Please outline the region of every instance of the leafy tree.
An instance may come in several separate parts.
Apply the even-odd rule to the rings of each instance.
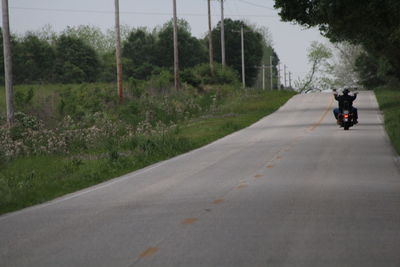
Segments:
[[[76,38],[81,40],[96,50],[96,52],[102,55],[115,49],[115,36],[108,36],[102,32],[100,28],[95,26],[83,25],[78,25],[80,26],[70,27],[68,26],[61,34],[64,35]]]
[[[355,69],[358,73],[360,78],[360,82],[364,87],[372,89],[373,88],[380,85],[384,84],[384,80],[378,75],[379,71],[379,59],[370,55],[369,54],[364,52],[359,55],[355,62]]]
[[[348,42],[342,42],[340,43],[333,44],[333,52],[334,56],[327,66],[329,70],[333,77],[332,83],[334,87],[357,86],[361,80],[359,74],[356,70],[356,62],[359,57],[363,52],[362,46],[358,45],[354,45]]]
[[[156,66],[155,66],[157,58],[156,54],[157,52],[156,48],[157,46],[156,42],[156,38],[153,34],[148,32],[144,29],[138,29],[131,32],[127,40],[123,45],[124,71],[127,77],[133,77],[136,79],[145,79],[151,76]]]
[[[308,55],[307,55],[309,63],[311,64],[311,68],[309,72],[306,77],[302,80],[296,82],[296,87],[298,87],[301,92],[307,92],[312,90],[318,87],[324,87],[324,82],[318,84],[319,81],[321,81],[320,77],[317,77],[318,73],[325,73],[322,69],[326,64],[328,59],[332,58],[332,53],[330,49],[326,46],[318,42],[314,41],[308,50]],[[322,81],[327,81],[323,76]]]
[[[48,42],[50,45],[54,45],[58,37],[58,35],[53,28],[54,27],[50,24],[45,24],[40,30],[34,31],[30,31],[25,35],[33,35],[39,38],[40,40]]]
[[[267,27],[255,25],[251,27],[261,34],[263,38],[262,47],[263,45],[263,56],[261,62],[261,64],[268,66],[270,65],[270,58],[272,55],[272,70],[273,88],[276,88],[277,84],[277,66],[279,63],[279,58],[273,47],[273,42],[271,33]],[[263,71],[259,71],[255,85],[261,88],[262,86],[262,82],[263,78],[262,75]],[[271,70],[268,68],[265,73],[266,77],[266,85],[269,89],[271,85],[270,78],[271,77],[270,72]]]
[[[115,82],[117,77],[117,71],[116,64],[115,51],[113,50],[100,56],[101,65],[100,69],[100,73],[98,77],[98,81],[105,82]],[[126,71],[124,68],[124,73],[125,75]]]
[[[242,21],[238,20],[224,19],[225,39],[226,64],[234,69],[241,74],[242,65],[241,54],[241,40],[240,31],[243,24],[245,33],[244,34],[245,71],[246,77],[246,84],[250,86],[253,85],[257,76],[258,70],[257,66],[260,65],[263,54],[263,38],[262,34],[252,29]],[[213,47],[217,48],[221,47],[220,39],[221,33],[221,23],[219,22],[212,32],[213,38]],[[217,62],[221,62],[221,49],[214,49],[214,56]]]
[[[56,73],[58,81],[65,83],[94,82],[97,79],[100,66],[98,56],[95,50],[80,39],[71,36],[61,35],[57,41],[56,46]]]
[[[13,54],[14,81],[17,83],[29,83],[41,81],[53,81],[53,70],[55,62],[55,53],[53,49],[47,41],[39,39],[36,35],[28,34],[20,41],[14,41]]]
[[[400,12],[400,2],[397,0],[355,0],[351,1],[345,0],[275,0],[275,7],[280,9],[280,16],[285,21],[293,21],[306,27],[312,27],[317,26],[324,35],[334,42],[348,41],[354,44],[361,44],[366,51],[374,57],[385,57],[386,61],[386,65],[390,63],[391,74],[400,77],[400,48],[400,20],[398,19]]]
[[[183,69],[192,67],[201,63],[207,62],[207,54],[205,44],[196,38],[191,35],[189,24],[184,20],[178,20],[178,40],[179,60],[180,68]],[[157,49],[156,59],[154,63],[158,66],[163,67],[172,68],[174,63],[173,44],[173,25],[172,20],[163,26],[158,33]]]

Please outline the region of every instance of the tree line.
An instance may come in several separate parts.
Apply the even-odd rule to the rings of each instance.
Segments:
[[[80,26],[78,27],[69,27],[61,33],[56,33],[48,26],[37,32],[28,32],[22,36],[13,35],[12,39],[13,53],[13,79],[15,84],[47,83],[113,82],[116,78],[116,71],[114,39],[114,34],[111,29],[104,33],[98,28],[91,26]],[[124,79],[132,78],[140,80],[145,80],[164,71],[171,71],[173,67],[173,26],[171,20],[162,26],[149,30],[145,28],[130,28],[126,26],[122,28]],[[239,77],[241,73],[241,52],[240,27],[245,27],[246,82],[249,86],[255,83],[258,72],[257,66],[270,54],[275,56],[274,65],[278,63],[278,57],[272,47],[270,37],[267,30],[249,25],[239,20],[226,19],[224,22],[225,26],[227,65],[234,69]],[[208,38],[197,38],[192,35],[189,24],[184,20],[178,20],[178,36],[180,65],[183,81],[187,76],[190,83],[190,76],[188,70],[200,64],[208,63]],[[220,23],[212,30],[214,53],[214,61],[221,62],[220,43]],[[0,79],[4,83],[4,67],[1,63]],[[3,48],[1,47],[1,60],[3,60]]]
[[[318,27],[322,34],[335,43],[344,41],[354,45],[361,45],[364,53],[360,53],[355,63],[355,67],[360,77],[360,83],[367,87],[374,87],[392,81],[400,81],[400,22],[399,18],[400,10],[400,1],[396,0],[358,0],[354,1],[342,0],[275,0],[275,8],[281,9],[279,13],[283,21],[288,21],[295,22],[306,27]]]

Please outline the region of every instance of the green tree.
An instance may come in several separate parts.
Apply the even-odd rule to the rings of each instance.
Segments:
[[[178,20],[178,40],[179,60],[180,68],[183,69],[192,67],[201,63],[207,62],[207,54],[205,44],[196,38],[191,35],[189,24],[184,20]],[[173,25],[171,20],[165,24],[158,33],[157,50],[155,63],[157,66],[171,68],[173,67],[174,60],[173,47]]]
[[[55,68],[58,82],[66,83],[93,82],[97,80],[100,66],[100,62],[97,54],[95,50],[80,39],[71,36],[61,35],[57,41],[56,46],[56,64]]]
[[[78,25],[80,26],[70,27],[68,26],[61,34],[79,39],[83,41],[88,45],[95,49],[98,54],[102,55],[114,50],[115,48],[115,40],[113,35],[111,38],[102,32],[102,31],[99,27],[86,25]]]
[[[254,84],[256,78],[258,73],[258,66],[260,65],[263,55],[263,38],[262,34],[254,30],[242,21],[238,20],[224,19],[225,39],[226,64],[234,69],[241,74],[242,65],[241,56],[241,40],[240,31],[243,24],[245,33],[244,34],[244,43],[246,84],[250,86]],[[212,32],[213,38],[214,56],[216,61],[221,62],[221,50],[219,49],[221,46],[220,40],[221,32],[221,23],[219,22]]]
[[[323,78],[317,76],[319,73],[323,75],[327,73],[322,69],[325,65],[326,67],[327,60],[332,57],[332,51],[328,47],[323,44],[313,41],[308,51],[308,60],[311,65],[310,71],[304,79],[296,82],[296,87],[298,87],[301,92],[307,92],[315,89],[318,87],[324,87],[327,80],[324,76]]]
[[[355,62],[355,70],[358,72],[360,80],[359,79],[360,84],[367,88],[372,89],[377,86],[381,85],[385,83],[384,79],[381,78],[379,74],[379,58],[377,58],[369,54],[364,52],[359,55]]]
[[[347,42],[342,42],[340,43],[333,44],[333,52],[334,56],[333,60],[329,63],[328,68],[333,76],[333,86],[336,87],[357,86],[360,82],[360,76],[356,69],[356,62],[359,57],[363,52],[362,46],[358,45],[353,45]]]
[[[14,41],[13,54],[13,69],[14,81],[17,83],[29,83],[43,81],[53,81],[53,71],[55,60],[55,54],[54,50],[48,42],[40,39],[36,36],[30,33],[19,41]]]
[[[262,46],[263,48],[263,56],[261,62],[262,65],[269,66],[270,64],[270,58],[272,55],[272,78],[273,82],[272,84],[273,88],[272,89],[277,88],[277,66],[279,62],[279,58],[273,47],[273,43],[272,36],[268,28],[264,26],[252,25],[251,27],[261,34],[263,38]],[[270,67],[265,72],[266,78],[265,76],[266,88],[271,89],[271,79]],[[260,88],[262,87],[263,76],[262,78],[263,71],[259,71],[255,85]]]
[[[351,1],[345,0],[275,0],[275,7],[280,9],[280,16],[285,21],[293,21],[306,27],[312,27],[317,26],[324,35],[334,42],[348,41],[354,44],[361,44],[367,53],[376,58],[385,57],[387,66],[389,63],[392,67],[385,69],[390,70],[389,74],[400,77],[400,39],[400,20],[398,19],[400,12],[400,2],[397,0],[355,0]]]
[[[128,39],[124,42],[123,46],[124,68],[124,72],[127,77],[133,77],[136,79],[146,79],[151,76],[156,67],[157,56],[156,55],[157,51],[156,36],[153,34],[148,32],[144,29],[136,29],[130,33]]]

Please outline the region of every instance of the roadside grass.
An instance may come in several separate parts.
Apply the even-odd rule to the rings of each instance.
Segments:
[[[14,86],[14,107],[16,111],[20,111],[39,117],[48,125],[53,125],[61,119],[60,115],[58,111],[62,93],[69,90],[79,90],[83,91],[89,88],[104,88],[109,91],[114,92],[115,90],[115,85],[104,83],[97,83],[89,84],[83,83],[81,84],[42,84],[20,85]],[[0,123],[5,120],[6,114],[5,90],[4,86],[0,86]]]
[[[108,180],[200,147],[238,130],[248,126],[277,109],[295,94],[287,91],[271,92],[248,91],[230,95],[215,112],[204,114],[187,121],[177,122],[176,127],[160,134],[148,134],[136,135],[122,141],[117,138],[104,141],[104,145],[92,150],[64,155],[22,156],[8,162],[0,162],[0,214],[13,211],[50,200],[61,196]]]
[[[221,112],[214,117],[202,119],[193,123],[187,123],[179,126],[180,128],[179,136],[190,139],[197,147],[202,146],[236,131],[246,127],[254,123],[263,117],[275,111],[287,101],[295,93],[283,91],[275,91],[271,92],[264,92],[247,96],[246,98],[236,99],[229,101],[221,108]]]
[[[384,115],[385,128],[397,153],[400,154],[400,88],[396,87],[397,88],[391,87],[383,87],[375,89],[375,92],[381,111],[383,111]]]

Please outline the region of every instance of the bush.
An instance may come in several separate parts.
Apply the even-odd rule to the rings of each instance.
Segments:
[[[31,104],[34,96],[34,93],[33,88],[30,88],[26,93],[22,91],[19,90],[15,92],[14,97],[16,106],[18,109],[22,109],[27,106]]]
[[[149,88],[150,92],[154,93],[155,94],[164,94],[168,93],[173,86],[174,82],[174,77],[170,71],[166,70],[162,70],[159,75],[153,75],[150,80],[146,82],[146,87]]]
[[[224,84],[239,85],[239,76],[234,69],[227,66],[223,67],[222,68],[222,64],[214,63],[214,75],[211,74],[211,70],[209,64],[204,63],[196,66],[190,70],[191,74],[191,79],[201,81],[202,86],[209,85]]]
[[[197,88],[201,85],[202,81],[200,77],[198,77],[200,76],[195,74],[194,69],[187,69],[181,72],[181,78],[182,82],[184,82],[192,86]]]
[[[132,97],[139,98],[143,95],[144,91],[145,91],[143,86],[141,86],[143,82],[132,77],[131,76],[128,80],[128,87],[127,85],[130,94]]]

